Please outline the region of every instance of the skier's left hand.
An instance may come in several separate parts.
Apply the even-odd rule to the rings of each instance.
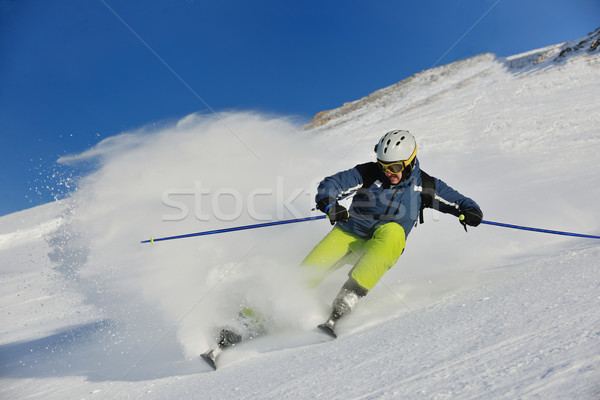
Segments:
[[[474,208],[468,208],[462,212],[459,218],[462,225],[466,228],[466,224],[467,225],[475,227],[481,223],[483,215],[480,209]]]

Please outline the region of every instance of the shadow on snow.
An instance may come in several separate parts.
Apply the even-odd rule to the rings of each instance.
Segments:
[[[115,324],[107,319],[64,328],[57,332],[44,337],[0,345],[0,376],[12,378],[39,378],[63,376],[85,376],[92,381],[137,381],[202,372],[206,370],[201,363],[193,363],[185,360],[173,335],[166,335],[160,340],[155,339],[154,343],[147,339],[133,340],[125,340],[114,337]]]

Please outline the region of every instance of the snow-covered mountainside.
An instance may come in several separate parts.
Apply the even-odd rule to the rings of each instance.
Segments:
[[[487,220],[600,235],[600,193],[600,59],[600,29],[580,39],[506,58],[485,54],[426,71],[332,111],[321,113],[305,128],[288,118],[236,111],[215,116],[191,115],[170,127],[126,133],[106,140],[87,152],[58,160],[64,164],[97,163],[97,170],[80,180],[79,188],[67,199],[0,218],[0,397],[5,399],[236,398],[502,399],[599,399],[600,395],[600,307],[599,241],[483,226],[465,232],[454,217],[428,212],[425,223],[412,230],[404,255],[340,327],[340,338],[331,342],[313,328],[327,316],[332,299],[343,282],[348,269],[339,270],[315,290],[304,289],[298,263],[332,227],[324,220],[142,245],[145,239],[311,215],[316,184],[325,176],[373,159],[373,144],[389,129],[408,129],[417,137],[421,167],[479,202]],[[250,304],[267,318],[271,334],[225,351],[215,373],[197,357],[213,343],[217,328],[232,321],[242,305]]]

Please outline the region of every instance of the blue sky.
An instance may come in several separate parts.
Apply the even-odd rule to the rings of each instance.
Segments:
[[[58,1],[0,0],[0,216],[51,201],[57,190],[52,175],[71,173],[53,163],[62,155],[80,152],[108,137],[149,124],[175,120],[190,113],[230,110],[252,110],[293,116],[304,122],[320,111],[335,108],[429,68],[485,52],[506,56],[578,38],[600,27],[600,2],[596,0],[547,1],[523,0],[332,1],[246,1],[150,0],[142,2],[127,0],[64,0]]]

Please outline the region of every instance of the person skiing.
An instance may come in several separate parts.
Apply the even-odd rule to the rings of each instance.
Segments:
[[[406,130],[394,130],[384,134],[375,146],[377,161],[357,165],[353,168],[327,177],[320,182],[315,199],[318,209],[326,214],[334,228],[322,239],[300,264],[316,272],[312,283],[316,285],[329,273],[347,264],[353,265],[348,278],[333,301],[331,314],[326,322],[318,326],[335,337],[335,324],[354,309],[360,298],[365,296],[378,282],[389,268],[395,264],[404,250],[407,236],[416,224],[423,207],[428,207],[457,216],[463,226],[477,226],[481,223],[483,215],[477,203],[453,189],[441,180],[430,176],[421,170],[417,156],[417,146],[415,138]],[[349,210],[339,203],[338,199],[354,194]]]
[[[435,208],[442,212],[457,216],[464,227],[480,225],[483,215],[477,203],[453,189],[441,180],[430,176],[420,169],[415,138],[407,130],[395,130],[384,134],[375,147],[377,161],[360,164],[351,169],[326,177],[319,185],[315,199],[318,209],[326,214],[334,228],[326,235],[302,261],[301,265],[312,272],[309,284],[316,287],[329,273],[347,264],[353,265],[348,278],[333,301],[331,314],[325,323],[318,326],[335,338],[335,325],[342,317],[351,313],[361,297],[365,296],[397,261],[404,250],[406,239],[424,207]],[[200,356],[216,370],[216,358],[224,348],[265,333],[261,316],[250,307],[243,307],[240,312],[236,327],[224,327],[220,332],[217,345]],[[354,195],[349,210],[339,203],[337,199]]]

